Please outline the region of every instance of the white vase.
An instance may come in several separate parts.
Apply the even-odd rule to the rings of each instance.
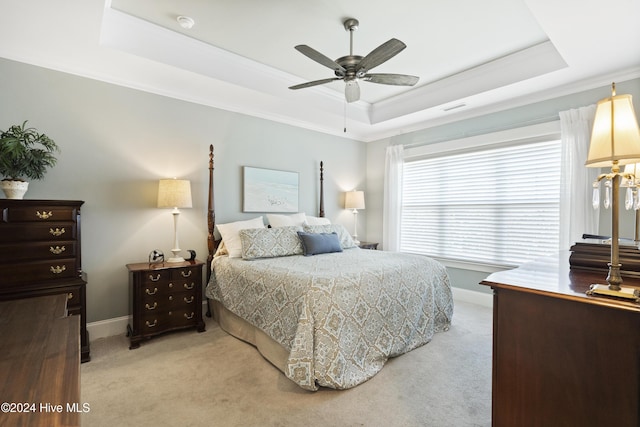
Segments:
[[[23,199],[24,195],[27,191],[29,183],[25,181],[16,181],[2,180],[0,183],[0,187],[4,192],[7,199]]]

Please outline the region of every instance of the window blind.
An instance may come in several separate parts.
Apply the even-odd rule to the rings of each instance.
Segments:
[[[559,242],[559,206],[561,145],[559,139],[446,155],[404,162],[400,250],[458,261],[499,265],[517,265],[558,251]]]

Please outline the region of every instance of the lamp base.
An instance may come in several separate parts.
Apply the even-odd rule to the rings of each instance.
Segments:
[[[633,288],[623,287],[619,290],[612,290],[608,285],[600,284],[592,284],[586,294],[592,296],[602,296],[634,301],[635,302],[640,302],[640,290]]]
[[[184,258],[179,255],[179,253],[182,251],[179,249],[172,249],[172,255],[174,255],[164,262],[171,263],[175,263],[184,262],[185,260]]]

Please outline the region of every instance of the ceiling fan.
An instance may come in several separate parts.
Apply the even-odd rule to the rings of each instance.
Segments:
[[[415,76],[401,74],[369,73],[371,69],[387,61],[407,47],[402,41],[393,38],[379,46],[364,57],[353,54],[353,32],[358,29],[359,21],[352,18],[344,20],[344,29],[350,33],[350,54],[339,58],[334,61],[321,53],[306,45],[298,45],[294,48],[311,59],[333,70],[336,77],[312,81],[292,86],[288,88],[295,90],[328,83],[342,79],[345,83],[345,93],[346,101],[350,103],[360,100],[360,90],[358,80],[381,84],[404,86],[413,86],[418,82],[419,78]]]

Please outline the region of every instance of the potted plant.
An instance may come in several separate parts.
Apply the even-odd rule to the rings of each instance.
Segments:
[[[35,128],[26,128],[27,120],[21,125],[13,125],[7,130],[0,133],[0,175],[4,177],[0,182],[0,186],[8,199],[22,199],[28,188],[28,182],[24,179],[39,180],[43,179],[47,168],[55,165],[57,160],[53,153],[59,152],[59,148],[53,140],[44,134],[38,133]]]

